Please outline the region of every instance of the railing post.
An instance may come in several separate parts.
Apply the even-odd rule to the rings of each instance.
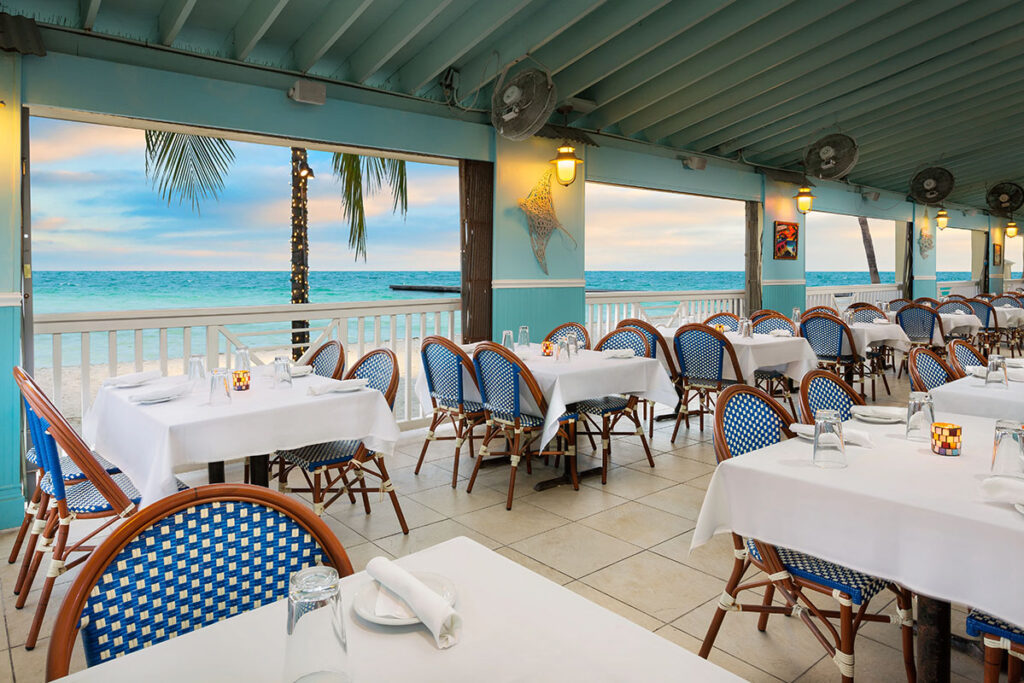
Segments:
[[[209,324],[205,329],[206,331],[206,344],[207,368],[211,370],[219,367],[219,341],[217,327]]]

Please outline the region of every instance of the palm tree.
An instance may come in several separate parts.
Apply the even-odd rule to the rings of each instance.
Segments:
[[[866,217],[858,217],[867,261],[869,269],[870,279],[872,284],[879,284],[880,280],[871,233],[870,233]]]

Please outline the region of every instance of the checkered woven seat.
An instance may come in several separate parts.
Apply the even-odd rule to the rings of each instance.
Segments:
[[[943,303],[937,308],[937,312],[941,314],[967,314],[969,315],[974,313],[973,309],[969,305],[962,301],[948,301]]]
[[[313,368],[313,373],[317,375],[331,378],[339,377],[343,374],[344,368],[343,348],[339,342],[331,340],[319,347],[313,356],[310,363]]]
[[[307,470],[312,470],[349,461],[355,456],[361,443],[359,440],[342,440],[311,445],[291,450],[277,451],[277,454],[287,462],[301,467]]]
[[[915,364],[915,368],[918,374],[924,383],[924,390],[930,390],[948,382],[951,378],[945,368],[931,355],[924,353],[918,353],[913,355],[911,362]]]
[[[818,410],[835,410],[839,415],[841,420],[845,421],[851,419],[851,409],[854,404],[853,400],[845,390],[831,378],[826,376],[815,376],[807,383],[807,401],[811,416],[815,415]]]
[[[599,398],[584,400],[573,405],[572,408],[576,413],[582,413],[594,415],[600,415],[620,411],[626,408],[629,399],[623,396],[607,396]]]
[[[930,309],[919,306],[909,306],[900,310],[897,316],[897,321],[912,342],[931,343],[938,318],[937,314]]]
[[[776,546],[776,551],[786,570],[793,576],[811,581],[848,594],[855,606],[865,602],[886,588],[887,581],[796,551]],[[761,558],[752,540],[746,539],[747,551],[760,562]]]
[[[67,455],[61,454],[59,457],[62,476],[65,481],[73,481],[86,478],[84,474],[76,463]],[[105,459],[93,450],[93,455],[97,461],[108,473],[115,474],[120,472],[120,469]],[[33,463],[38,465],[40,463]]]
[[[987,635],[998,638],[1005,638],[1014,643],[1024,645],[1024,628],[1013,625],[981,611],[973,609],[969,613],[966,620],[966,632],[968,636],[978,637]]]
[[[482,413],[485,409],[482,403],[472,401],[464,400],[463,405],[464,411],[467,413]],[[436,397],[439,405],[443,405],[450,408],[456,408],[458,404],[457,401],[443,397]]]
[[[888,320],[884,313],[882,313],[873,307],[864,307],[856,309],[852,312],[853,321],[856,323],[870,323],[877,319],[884,320]]]
[[[1023,308],[1022,304],[1016,297],[1004,295],[993,298],[990,302],[993,307],[999,307],[1010,306],[1016,308]]]
[[[758,334],[768,334],[773,331],[780,330],[788,331],[794,333],[794,327],[791,321],[780,316],[770,315],[763,317],[754,324],[752,328],[753,333]]]
[[[962,343],[955,343],[950,346],[954,357],[958,364],[963,368],[971,366],[986,366],[987,362],[972,346]]]
[[[618,328],[599,341],[599,350],[630,349],[639,357],[652,356],[651,351],[653,341],[653,335],[649,339],[642,329],[634,328]]]
[[[520,413],[519,417],[521,426],[526,427],[541,427],[544,423],[544,418],[524,413]],[[515,416],[509,413],[492,411],[492,417],[497,420],[511,423],[514,422]],[[575,420],[579,417],[575,412],[565,412],[558,418],[559,422],[563,422]]]
[[[777,370],[763,369],[757,369],[754,373],[755,380],[761,380],[776,379],[784,377],[786,376]]]
[[[181,510],[153,524],[129,542],[111,561],[86,600],[80,622],[83,646],[89,667],[184,634],[226,618],[287,597],[290,574],[326,561],[324,552],[311,534],[297,521],[275,509],[253,502],[211,501]]]
[[[720,324],[724,326],[727,330],[734,331],[738,331],[738,318],[734,315],[726,313],[719,313],[711,316],[704,321],[704,325],[712,326]]]
[[[560,341],[567,338],[569,334],[576,334],[577,340],[578,348],[583,349],[589,349],[589,336],[585,327],[578,323],[564,323],[551,331],[544,340],[550,341],[556,344]]]
[[[626,329],[634,330],[643,335],[648,344],[651,358],[656,358],[659,344],[657,336],[654,333],[647,329],[636,325],[624,325],[620,323],[621,326]],[[612,347],[603,347],[607,349]]]
[[[82,482],[65,487],[67,505],[70,512],[82,514],[108,512],[112,510],[110,504],[90,481],[83,481]],[[112,474],[112,479],[130,500],[137,505],[141,499],[141,494],[127,475],[123,473]],[[54,490],[50,473],[46,473],[40,483],[41,490],[50,495],[54,495]],[[175,480],[179,491],[190,488],[179,480]]]

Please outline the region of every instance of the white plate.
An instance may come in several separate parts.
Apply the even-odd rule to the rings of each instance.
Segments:
[[[149,405],[162,403],[170,401],[181,396],[162,396],[164,397],[153,398],[153,399],[134,401],[140,405]]]
[[[871,424],[897,424],[905,421],[902,417],[878,415],[870,415],[856,414],[852,416],[859,421]]]
[[[123,383],[107,385],[108,388],[120,389],[135,388],[148,384],[162,378],[150,378],[146,379],[143,379],[127,383]]]
[[[796,436],[801,439],[808,441],[813,442],[814,438],[813,434],[806,434],[798,432],[795,432]]]
[[[355,596],[353,603],[353,610],[362,618],[369,622],[387,626],[400,626],[416,624],[422,622],[418,617],[404,618],[398,618],[376,615],[375,610],[379,587],[378,581],[372,580],[364,585]],[[456,589],[454,583],[449,579],[441,575],[429,572],[410,572],[418,579],[448,602],[450,605],[454,605],[456,598]]]

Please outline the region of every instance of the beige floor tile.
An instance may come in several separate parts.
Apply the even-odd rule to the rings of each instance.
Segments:
[[[622,468],[618,468],[609,472],[608,482],[602,486],[600,477],[590,477],[581,481],[581,485],[599,489],[618,496],[632,500],[675,485],[674,481],[658,476],[657,471]]]
[[[337,537],[344,547],[348,547],[365,543],[368,539],[347,526],[330,513],[336,508],[333,505],[321,518]],[[346,505],[339,501],[334,505]]]
[[[342,498],[335,502],[328,510],[330,514],[365,538],[373,540],[401,532],[401,527],[395,510],[388,495],[382,500],[370,493],[371,505],[371,513],[366,515],[362,501],[358,496],[355,505]],[[409,530],[442,520],[445,516],[404,496],[399,501]]]
[[[583,578],[583,582],[660,620],[668,622],[688,612],[722,592],[725,582],[646,550]]]
[[[752,683],[778,683],[782,680],[759,669],[752,665],[717,648],[713,648],[708,660]],[[702,641],[670,625],[666,625],[657,630],[656,633],[694,653],[699,653]]]
[[[691,552],[692,531],[688,531],[651,548],[651,551],[667,557],[681,563],[727,581],[731,574],[734,562],[733,547],[731,534],[720,534],[715,536],[708,542]],[[748,578],[754,574],[748,569]]]
[[[627,499],[612,494],[602,489],[581,486],[579,490],[574,490],[571,486],[565,485],[526,496],[521,500],[568,519],[577,520],[625,503]]]
[[[379,556],[383,556],[389,559],[396,559],[393,555],[374,543],[367,542],[363,544],[357,545],[346,549],[350,561],[353,567],[354,572],[358,572],[364,570],[366,565],[370,559]]]
[[[637,502],[692,520],[697,520],[706,491],[684,484],[679,484],[638,499]]]
[[[595,515],[582,519],[580,523],[627,542],[646,548],[653,546],[694,527],[693,522],[687,519],[631,501]]]
[[[510,547],[506,547],[497,549],[496,552],[514,561],[524,567],[558,584],[563,585],[575,580],[573,578],[558,571]]]
[[[7,629],[7,635],[10,647],[14,648],[24,645],[33,620],[41,593],[42,580],[37,583],[38,588],[30,592],[23,609],[15,609],[15,596],[8,594],[4,596],[3,608]],[[39,633],[40,638],[47,637],[51,631],[61,604],[71,584],[55,584],[49,600],[48,606]]]
[[[501,543],[509,544],[569,523],[566,519],[520,500],[515,502],[512,510],[506,510],[503,503],[455,517],[454,520],[480,533]]]
[[[513,544],[513,548],[559,571],[575,578],[582,577],[638,552],[641,548],[590,528],[576,523],[558,527]]]
[[[646,629],[654,631],[662,627],[663,623],[657,619],[603,593],[579,581],[575,581],[566,585],[565,587],[601,606],[624,617]]]
[[[413,494],[409,496],[414,500],[446,516],[450,517],[469,512],[496,504],[505,502],[506,496],[503,492],[483,486],[474,487],[474,492],[468,495],[464,484],[453,490],[449,484],[442,486]]]
[[[451,472],[429,463],[425,463],[418,475],[414,471],[413,467],[402,468],[393,471],[389,469],[389,474],[396,491],[403,495],[409,495],[438,487],[446,484],[450,487],[451,481]],[[466,485],[460,482],[459,489],[464,490]]]
[[[702,443],[691,444],[673,451],[674,455],[703,463],[707,465],[714,466],[717,464],[717,460],[712,442],[700,442]]]
[[[655,467],[653,471],[658,476],[673,480],[679,483],[686,482],[713,472],[715,467],[673,454],[663,454],[655,457]],[[630,469],[642,470],[648,466],[645,462],[630,465]]]
[[[521,497],[533,493],[533,486],[539,482],[559,476],[561,472],[552,466],[545,466],[542,461],[533,462],[533,475],[527,473],[525,465],[522,460],[517,470],[514,496]],[[502,463],[496,460],[499,464],[488,464],[486,460],[478,475],[474,489],[479,486],[493,488],[507,494],[511,471],[510,465],[506,462]],[[460,488],[465,490],[465,485]]]
[[[687,481],[687,485],[707,491],[714,473],[714,472],[709,473],[709,474]]]
[[[858,682],[883,683],[894,681],[906,681],[906,675],[901,651],[886,646],[869,639],[858,638],[854,646],[855,664],[855,677]],[[827,658],[822,658],[811,669],[795,680],[799,683],[832,683],[839,679],[839,671],[834,662]]]
[[[400,557],[448,540],[460,536],[465,536],[491,549],[499,546],[497,542],[469,528],[450,519],[444,520],[418,528],[415,533],[411,533],[407,535],[399,533],[375,540],[376,544],[396,557]]]

